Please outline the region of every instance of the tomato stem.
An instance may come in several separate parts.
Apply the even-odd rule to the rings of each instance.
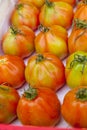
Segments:
[[[84,71],[87,61],[87,57],[85,56],[80,55],[76,54],[75,53],[74,58],[71,62],[70,65],[70,69],[74,67],[74,65],[78,64],[76,63],[82,64],[82,68],[81,72],[83,75]]]
[[[49,30],[49,28],[48,27],[44,27],[41,23],[38,28],[41,32],[48,32]]]
[[[23,3],[19,3],[21,4],[17,4],[16,7],[17,10],[21,9],[23,7]]]
[[[45,59],[43,55],[42,54],[38,54],[36,58],[36,63],[43,61]]]
[[[21,30],[18,29],[14,26],[10,26],[11,32],[13,35],[19,34],[22,35],[24,34],[22,33]]]
[[[45,4],[49,7],[52,7],[53,3],[53,2],[48,1],[50,0],[45,0]]]
[[[77,29],[87,29],[87,21],[86,20],[74,19],[74,25],[75,25]]]
[[[37,96],[37,90],[35,88],[29,87],[29,89],[24,92],[24,97],[26,97],[28,99],[32,100],[36,98]]]
[[[77,92],[76,94],[76,98],[82,101],[87,101],[87,88],[80,88]]]

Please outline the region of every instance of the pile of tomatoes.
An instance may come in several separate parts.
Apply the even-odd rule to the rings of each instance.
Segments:
[[[54,126],[58,125],[59,121],[61,122],[61,117],[63,117],[65,121],[74,127],[83,127],[87,128],[87,75],[87,13],[87,0],[84,0],[76,2],[76,0],[18,0],[18,1],[11,15],[10,22],[10,26],[5,34],[2,38],[1,47],[3,53],[0,57],[0,73],[1,71],[0,80],[0,123],[10,123],[17,118],[23,125],[44,126]],[[68,93],[64,95],[63,103],[61,103],[58,97],[56,92],[61,91],[65,84],[71,89]],[[20,97],[18,89],[23,87],[26,82],[29,86],[23,93]],[[68,36],[68,30],[72,27],[70,34]],[[63,61],[67,56],[65,67]],[[27,59],[27,65],[24,61]],[[77,9],[74,11],[74,7]]]

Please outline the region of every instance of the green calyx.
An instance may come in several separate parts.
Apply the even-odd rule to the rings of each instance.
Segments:
[[[50,0],[45,0],[45,4],[49,7],[52,7],[53,6],[53,2],[48,1]]]
[[[10,26],[11,32],[13,35],[17,35],[18,34],[22,35],[24,34],[20,31],[22,30],[20,30],[14,26]]]
[[[32,100],[36,98],[38,94],[37,95],[37,90],[35,88],[29,87],[29,89],[24,92],[24,97],[25,97],[30,100]]]
[[[78,55],[80,54],[76,54],[75,53],[74,58],[70,64],[70,69],[73,68],[76,63],[82,64],[82,68],[81,72],[83,75],[84,71],[87,61],[87,57],[86,56]]]
[[[49,31],[50,29],[48,27],[44,27],[41,23],[38,28],[41,32],[45,32],[44,33]]]
[[[76,93],[76,99],[80,100],[81,101],[87,101],[87,88],[80,88]]]
[[[87,21],[86,20],[74,19],[74,25],[75,25],[77,29],[87,29]]]
[[[23,8],[23,3],[18,4],[16,5],[16,9],[19,10],[22,8]]]
[[[45,60],[45,58],[42,54],[38,54],[36,58],[36,63],[43,62],[41,61]]]

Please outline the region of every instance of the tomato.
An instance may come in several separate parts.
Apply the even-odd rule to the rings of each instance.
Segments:
[[[55,91],[56,91],[60,88],[65,84],[65,79],[64,66],[60,59],[55,56],[55,55],[49,53],[46,53],[42,54],[35,54],[35,55],[30,57],[28,61],[27,65],[25,69],[25,77],[28,84],[29,82],[30,86],[35,87],[48,87]]]
[[[19,95],[17,91],[13,88],[9,87],[11,86],[2,85],[4,84],[0,85],[0,123],[4,123],[5,124],[11,123],[13,120],[17,118],[17,114],[16,111],[19,99]]]
[[[62,1],[69,3],[69,4],[74,6],[76,4],[76,0],[50,0],[51,1],[53,2],[57,1],[55,2]]]
[[[12,23],[10,24],[17,26],[15,27],[19,27],[21,25],[25,25],[29,27],[34,30],[37,29],[39,22],[39,11],[34,5],[30,4],[22,3],[20,3],[16,5],[16,7],[13,12],[11,16],[10,22]]]
[[[82,20],[87,20],[87,12],[86,14],[87,10],[87,0],[83,0],[83,3],[80,3],[78,6],[77,10],[75,11],[74,18],[76,18]]]
[[[19,57],[24,58],[30,55],[34,50],[34,41],[35,35],[33,31],[29,28],[26,26],[21,26],[17,28],[13,26],[11,26],[8,30],[4,37],[3,36],[2,43],[2,48],[4,53],[7,54],[19,56]]]
[[[61,106],[58,98],[55,93],[55,92],[48,88],[43,88],[39,87],[41,88],[30,88],[29,90],[25,91],[21,98],[20,98],[17,108],[17,113],[18,117],[22,124],[26,125],[41,126],[54,126],[59,122],[60,118],[60,106]]]
[[[41,11],[39,17],[40,23],[45,26],[58,25],[60,25],[66,28],[69,28],[72,23],[73,15],[73,7],[69,4],[65,2],[60,1],[56,2],[51,2],[48,0],[46,0],[45,4],[42,6]]]
[[[36,36],[35,41],[35,46],[36,52],[41,53],[45,52],[49,52],[56,55],[57,56],[62,59],[66,57],[68,54],[68,49],[67,42],[68,36],[67,32],[63,27],[56,25],[51,26],[50,28],[44,27],[41,25],[39,29],[40,31],[38,35]]]
[[[61,109],[61,110],[63,117],[66,121],[68,123],[74,127],[78,127],[87,128],[87,86],[81,86],[77,88],[75,88],[67,93],[64,98],[63,103]]]
[[[27,3],[31,3],[38,8],[41,8],[45,1],[46,0],[19,0],[19,2]]]
[[[6,83],[13,87],[14,88],[18,88],[22,86],[24,84],[25,80],[24,72],[25,70],[25,65],[23,61],[20,57],[8,55],[4,55],[0,56],[0,74],[1,72],[0,79],[0,84],[5,83]]]
[[[87,84],[87,63],[86,65],[87,61],[87,53],[86,52],[78,51],[69,56],[66,62],[65,73],[67,85],[71,88],[74,88],[78,86],[84,86],[82,85],[86,86]]]
[[[83,51],[87,52],[87,41],[86,43],[87,35],[87,22],[77,19],[75,19],[75,26],[69,37],[68,42],[68,46],[70,54],[71,53],[78,51]]]

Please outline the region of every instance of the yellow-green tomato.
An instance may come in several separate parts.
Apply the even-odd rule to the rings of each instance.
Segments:
[[[68,54],[68,48],[67,43],[68,35],[66,29],[61,26],[57,25],[52,25],[54,26],[48,27],[48,28],[41,25],[39,29],[40,29],[40,33],[36,36],[35,41],[35,46],[36,52],[40,53],[49,52],[55,55],[61,59],[65,58]]]
[[[74,88],[78,86],[83,86],[87,85],[87,53],[86,52],[78,51],[69,56],[66,62],[65,73],[67,85],[71,88]]]

